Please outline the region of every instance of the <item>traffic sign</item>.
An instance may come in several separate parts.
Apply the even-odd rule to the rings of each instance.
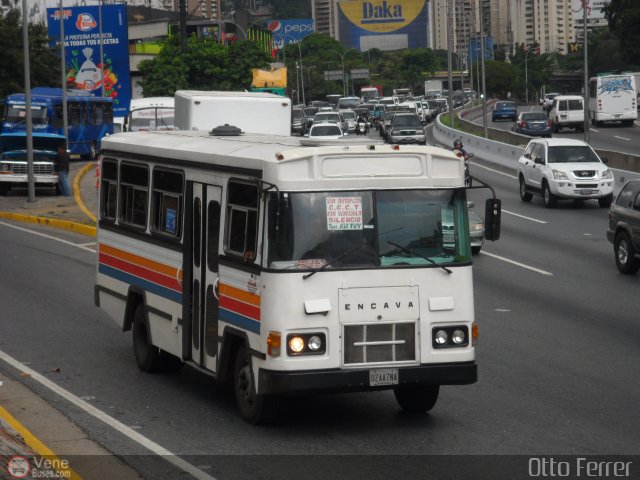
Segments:
[[[370,78],[370,74],[369,69],[354,69],[350,70],[350,77],[353,79],[361,79]]]
[[[324,79],[328,81],[331,80],[341,80],[343,79],[342,70],[333,70],[329,71],[324,71]]]

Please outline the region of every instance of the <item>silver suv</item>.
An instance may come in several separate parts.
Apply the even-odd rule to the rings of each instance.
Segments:
[[[520,196],[522,201],[529,202],[534,194],[541,195],[547,208],[555,208],[558,199],[597,199],[600,207],[607,208],[611,205],[614,181],[612,172],[588,144],[579,140],[554,138],[552,139],[536,139],[529,142],[522,156],[518,159],[518,174],[520,189]]]
[[[416,113],[396,113],[391,120],[388,136],[389,143],[395,144],[402,143],[414,143],[426,145],[426,135],[420,119]]]

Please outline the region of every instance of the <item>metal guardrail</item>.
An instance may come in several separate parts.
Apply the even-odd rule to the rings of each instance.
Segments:
[[[492,163],[515,170],[517,170],[517,163],[531,137],[504,130],[490,129],[490,136],[499,138],[499,140],[487,139],[480,135],[476,135],[462,130],[453,129],[443,124],[439,115],[434,123],[433,136],[436,141],[446,146],[452,146],[455,139],[461,139],[466,150],[474,153],[476,159]],[[600,157],[607,160],[609,166],[614,172],[617,187],[621,186],[625,181],[631,178],[640,178],[640,156],[619,152],[603,150],[596,150]],[[467,131],[478,131],[479,127],[468,121],[464,117],[476,112],[482,107],[477,106],[470,108],[461,108],[454,110],[457,120]]]

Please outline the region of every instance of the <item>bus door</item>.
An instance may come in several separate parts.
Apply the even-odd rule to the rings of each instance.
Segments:
[[[185,233],[183,261],[185,272],[183,299],[183,358],[191,361],[214,372],[218,347],[218,246],[220,235],[220,215],[221,187],[194,182],[188,182],[186,200],[188,206],[185,217]]]

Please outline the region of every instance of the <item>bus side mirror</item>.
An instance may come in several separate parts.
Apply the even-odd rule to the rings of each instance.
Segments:
[[[485,205],[485,239],[492,241],[498,240],[500,236],[501,210],[501,200],[497,199],[487,199]]]

